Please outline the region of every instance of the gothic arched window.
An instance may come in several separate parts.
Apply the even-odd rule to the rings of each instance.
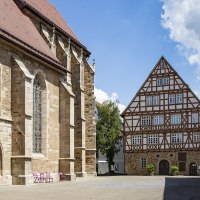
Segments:
[[[42,95],[42,91],[40,79],[36,76],[36,77],[33,84],[33,153],[41,153],[42,149],[42,141],[41,124],[42,124],[41,119],[41,111]]]

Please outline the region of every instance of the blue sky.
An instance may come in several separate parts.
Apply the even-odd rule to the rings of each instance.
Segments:
[[[58,10],[70,26],[79,39],[92,53],[90,60],[91,64],[94,57],[96,60],[96,66],[95,85],[97,98],[117,98],[121,104],[127,106],[161,56],[163,55],[196,93],[200,91],[199,87],[200,51],[198,45],[200,33],[199,15],[200,7],[200,2],[197,0],[137,0],[89,0],[85,1],[81,0],[49,0]]]

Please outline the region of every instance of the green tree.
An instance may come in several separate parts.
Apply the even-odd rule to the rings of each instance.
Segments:
[[[102,104],[97,104],[98,116],[96,127],[97,135],[97,150],[101,150],[99,151],[106,156],[108,162],[109,170],[109,174],[111,170],[111,165],[115,164],[114,163],[113,161],[115,153],[119,152],[119,148],[117,145],[122,136],[121,131],[122,123],[120,117],[120,112],[118,107],[116,103],[111,101],[107,101]]]

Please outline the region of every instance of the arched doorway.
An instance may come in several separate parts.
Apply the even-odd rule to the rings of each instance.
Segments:
[[[169,162],[166,160],[161,160],[159,164],[159,175],[169,175]]]
[[[192,176],[196,176],[197,174],[197,164],[195,163],[191,163],[190,166],[190,173],[188,173]]]

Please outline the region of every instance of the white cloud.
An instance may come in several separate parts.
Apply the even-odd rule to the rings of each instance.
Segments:
[[[197,67],[196,74],[198,79],[200,80],[200,19],[200,1],[198,0],[162,0],[163,2],[163,9],[164,13],[161,15],[162,19],[162,24],[164,28],[169,30],[169,37],[174,41],[178,43],[177,45],[178,49],[188,60],[190,64],[194,64],[198,66]]]
[[[107,94],[107,93],[100,89],[94,88],[94,94],[96,98],[96,101],[101,104],[102,103],[110,98],[109,97]]]
[[[110,100],[114,102],[117,102],[119,110],[120,110],[120,113],[122,113],[126,107],[125,105],[118,103],[119,102],[119,98],[117,93],[115,92],[112,93],[110,97],[105,91],[104,91],[100,89],[94,88],[94,94],[96,98],[96,101],[99,103],[103,103],[105,101]]]

